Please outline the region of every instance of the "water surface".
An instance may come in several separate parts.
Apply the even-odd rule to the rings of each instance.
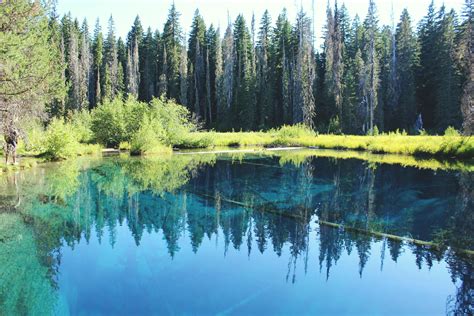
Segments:
[[[440,171],[405,168],[398,165],[375,164],[353,159],[321,158],[289,152],[278,154],[173,155],[168,157],[142,158],[115,157],[43,165],[31,170],[2,176],[0,187],[0,314],[72,314],[76,315],[145,314],[208,314],[263,315],[267,314],[376,315],[438,315],[449,314],[468,315],[474,313],[474,282],[472,253],[474,246],[473,173],[466,171]],[[410,238],[429,243],[403,242],[391,235]]]

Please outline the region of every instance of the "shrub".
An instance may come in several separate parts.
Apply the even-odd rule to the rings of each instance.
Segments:
[[[335,117],[330,119],[330,121],[328,127],[328,133],[333,134],[341,134],[342,132],[340,124],[339,117],[337,116]]]
[[[444,135],[445,136],[460,136],[459,130],[458,132],[454,127],[450,126],[445,130]]]
[[[53,119],[50,123],[46,131],[45,139],[45,143],[44,145],[45,149],[43,155],[49,160],[57,160],[66,159],[77,155],[79,151],[80,144],[77,140],[77,136],[74,130],[72,125],[66,123],[61,119]]]
[[[134,98],[130,97],[124,102],[119,98],[104,103],[100,105],[92,112],[91,127],[95,140],[100,143],[106,146],[117,147],[123,142],[130,142],[131,146],[133,137],[135,146],[141,147],[137,138],[138,132],[144,136],[151,137],[150,128],[155,129],[160,125],[159,131],[155,130],[159,142],[167,146],[180,145],[185,142],[189,132],[197,129],[196,124],[192,123],[190,113],[186,108],[171,101],[163,99],[153,99],[149,105],[138,101]],[[154,126],[144,126],[142,129],[142,124],[150,124]]]
[[[32,121],[30,122],[25,122],[25,128],[26,140],[20,140],[18,148],[18,153],[23,154],[33,155],[37,155],[45,151],[44,145],[45,141],[45,131],[43,126],[40,121]]]
[[[139,130],[141,125],[144,120],[145,116],[149,113],[150,108],[148,104],[139,101],[134,97],[129,97],[122,105],[123,122],[125,130],[123,137],[126,141],[130,141],[131,137]]]
[[[165,151],[169,151],[168,147],[163,145],[162,141],[164,137],[165,132],[162,126],[160,121],[155,118],[150,118],[146,116],[142,120],[142,121],[139,125],[139,129],[132,135],[130,145],[131,154],[135,155],[148,154],[159,153]]]
[[[93,140],[94,134],[92,130],[92,116],[90,111],[86,110],[81,110],[83,111],[78,111],[73,114],[70,120],[70,122],[75,131],[78,138],[77,140],[82,143],[89,143]]]
[[[123,102],[119,97],[111,101],[106,101],[93,110],[91,122],[91,129],[93,133],[95,141],[107,147],[117,147],[122,141],[126,141],[126,118],[124,115],[124,106]]]
[[[163,140],[164,144],[172,146],[179,146],[183,143],[190,132],[196,130],[197,128],[196,124],[191,119],[191,115],[188,109],[171,100],[166,100],[162,98],[158,99],[153,99],[150,104],[150,114],[151,118],[156,119],[161,122],[161,124],[164,130],[164,136]]]

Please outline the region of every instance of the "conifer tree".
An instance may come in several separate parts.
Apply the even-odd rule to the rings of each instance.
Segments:
[[[0,4],[0,63],[1,67],[0,76],[0,111],[2,130],[7,146],[5,154],[12,154],[15,162],[17,144],[22,133],[21,122],[29,119],[36,118],[44,112],[44,104],[49,102],[56,97],[64,94],[64,83],[61,79],[61,73],[64,67],[61,61],[57,39],[51,31],[46,8],[38,1],[32,2],[25,0],[7,1]]]
[[[397,109],[398,116],[394,118],[396,121],[396,128],[404,129],[408,131],[413,128],[416,118],[417,113],[416,98],[416,83],[415,72],[418,62],[418,51],[416,38],[412,30],[410,17],[406,8],[401,15],[401,19],[397,27],[396,38],[396,57],[397,63],[396,71],[397,77],[397,87],[399,87],[399,94],[397,97],[398,102]]]
[[[474,104],[473,100],[474,92],[474,0],[465,0],[463,11],[463,16],[464,20],[461,26],[461,32],[458,55],[460,62],[462,71],[463,89],[461,101],[461,109],[463,117],[463,128],[464,134],[469,135],[474,134]]]
[[[80,39],[80,90],[79,109],[88,109],[91,99],[90,92],[92,88],[92,57],[90,45],[90,37],[88,25],[86,20],[84,20],[81,28]]]
[[[68,97],[66,105],[66,111],[72,111],[77,110],[81,108],[81,98],[80,93],[81,95],[80,65],[79,58],[78,37],[77,30],[73,29],[69,30],[68,47],[68,66],[67,68],[68,72],[69,86],[69,90]]]
[[[286,10],[285,10],[278,16],[273,34],[271,48],[273,74],[274,78],[273,83],[275,87],[275,103],[273,111],[274,111],[275,125],[290,124],[292,120],[290,107],[292,98],[292,89],[290,81],[290,67],[292,55],[291,43],[292,39],[291,32],[291,25],[288,20]]]
[[[271,19],[268,10],[266,10],[263,15],[260,24],[256,51],[257,57],[257,71],[256,75],[257,85],[257,126],[260,128],[272,126],[274,121],[273,100],[273,94],[272,75],[270,63],[272,29],[271,31]]]
[[[173,3],[170,8],[167,20],[164,27],[162,38],[165,52],[162,57],[166,56],[166,60],[163,59],[163,63],[166,63],[166,70],[165,75],[167,75],[161,79],[166,79],[167,89],[166,88],[167,97],[174,99],[178,99],[180,94],[180,81],[179,74],[181,50],[181,45],[183,38],[182,30],[179,21],[180,14]]]
[[[110,16],[108,24],[108,32],[107,37],[104,44],[104,64],[103,71],[104,75],[102,85],[102,98],[112,99],[120,93],[119,87],[120,87],[118,58],[117,49],[117,45],[115,35],[115,28],[113,18],[114,17]]]
[[[434,1],[432,1],[429,6],[427,15],[423,19],[420,24],[418,32],[418,38],[420,49],[420,66],[418,67],[417,78],[417,97],[423,121],[426,129],[431,130],[435,127],[435,119],[433,106],[436,101],[435,95],[437,75],[436,68],[436,50],[435,52],[437,31],[436,26],[436,15]]]
[[[378,33],[378,23],[375,2],[372,0],[369,1],[369,7],[367,16],[364,22],[365,36],[364,41],[365,63],[364,94],[365,116],[365,122],[363,131],[371,134],[374,132],[375,110],[377,106],[378,102],[379,74],[379,57],[376,49]]]
[[[448,126],[452,126],[458,129],[461,128],[461,113],[460,109],[461,87],[461,79],[459,71],[455,61],[456,41],[456,25],[457,23],[455,11],[445,13],[444,5],[438,12],[437,35],[437,39],[435,48],[436,54],[436,65],[437,75],[435,95],[434,112],[435,122],[436,120],[435,131],[442,133]]]
[[[244,129],[245,130],[252,130],[255,126],[256,113],[254,82],[254,74],[252,70],[252,51],[251,36],[245,20],[243,16],[239,15],[236,19],[234,26],[234,45],[235,49],[234,54],[234,84],[233,93],[232,112],[236,122],[235,127]]]
[[[226,128],[230,125],[230,112],[233,98],[234,94],[234,38],[232,29],[232,25],[229,21],[223,40],[222,45],[222,57],[223,63],[222,70],[222,74],[220,82],[219,96],[220,112],[226,118],[221,121],[224,130]]]
[[[312,42],[311,21],[301,9],[298,15],[294,32],[296,55],[296,59],[294,62],[293,76],[294,94],[292,112],[293,110],[293,119],[292,123],[303,123],[310,128],[314,127],[314,119],[316,115],[315,103],[313,91],[313,86],[315,78],[315,69]]]
[[[207,69],[206,60],[206,27],[203,19],[198,10],[196,10],[194,16],[189,38],[188,49],[189,51],[188,56],[190,64],[191,64],[189,73],[190,83],[189,87],[190,91],[189,96],[189,102],[195,114],[204,121],[208,121],[207,109],[206,102],[207,98],[206,93],[206,67]]]
[[[208,67],[206,69],[206,80],[207,98],[209,116],[210,124],[212,126],[216,126],[217,115],[217,82],[218,78],[221,74],[222,64],[222,56],[219,29],[216,30],[212,24],[211,24],[206,33],[207,59],[207,63]]]
[[[101,95],[102,97],[101,85],[103,73],[102,74],[103,66],[103,36],[101,30],[100,24],[98,19],[97,19],[94,32],[93,47],[92,45],[93,55],[93,88],[91,92],[92,96],[92,101],[90,105],[91,107],[95,107],[99,103],[102,101]]]

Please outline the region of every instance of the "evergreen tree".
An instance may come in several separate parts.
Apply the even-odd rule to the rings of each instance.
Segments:
[[[220,117],[225,118],[220,123],[223,129],[229,128],[230,124],[230,113],[234,92],[234,38],[232,30],[232,25],[229,21],[222,43],[222,58],[223,62],[221,79],[218,81],[219,85],[219,90],[218,99]]]
[[[209,123],[209,116],[207,112],[207,107],[206,103],[207,99],[206,86],[206,69],[208,65],[206,65],[206,54],[207,50],[206,37],[206,27],[203,19],[198,10],[196,10],[194,16],[188,43],[189,50],[188,55],[190,64],[189,71],[190,84],[189,85],[190,92],[189,93],[189,103],[197,117]]]
[[[269,127],[273,126],[274,122],[273,96],[272,71],[270,62],[272,30],[271,27],[271,18],[267,9],[263,15],[260,24],[256,51],[257,57],[257,72],[256,76],[257,84],[257,126],[260,128]]]
[[[180,14],[173,3],[169,11],[167,20],[164,27],[162,39],[164,46],[163,63],[166,64],[166,73],[164,71],[165,77],[160,78],[166,80],[166,86],[167,84],[166,94],[168,98],[178,99],[180,92],[180,81],[179,74],[181,50],[181,45],[183,38],[182,30],[179,21]]]
[[[291,42],[292,40],[291,29],[291,25],[288,20],[286,10],[285,10],[278,16],[273,34],[271,49],[271,61],[274,80],[272,81],[275,88],[274,104],[275,104],[273,109],[275,121],[275,125],[279,126],[283,124],[291,124],[292,119],[291,114],[292,92],[290,80],[290,68],[292,56]]]
[[[143,39],[143,28],[139,16],[136,16],[134,22],[130,31],[127,35],[127,56],[126,63],[125,80],[126,92],[130,95],[132,95],[138,98],[139,92],[140,80],[141,76],[140,65],[141,55],[139,51],[139,47],[141,47]]]
[[[449,125],[459,129],[461,126],[460,100],[461,96],[461,79],[459,71],[455,61],[456,41],[456,25],[457,21],[454,11],[445,14],[445,9],[443,5],[439,11],[438,15],[437,30],[437,41],[435,42],[437,79],[436,84],[434,110],[434,115],[436,124],[434,128],[438,132],[443,132]]]
[[[138,91],[140,75],[139,69],[138,52],[138,44],[135,38],[135,40],[131,47],[128,48],[127,57],[127,69],[126,73],[127,83],[127,93],[133,96],[138,97]]]
[[[324,50],[325,48],[325,66],[326,70],[325,79],[327,87],[327,92],[330,96],[330,108],[331,106],[330,115],[332,117],[336,117],[338,121],[342,118],[343,92],[343,88],[342,81],[344,74],[343,54],[344,48],[342,29],[342,24],[341,14],[336,1],[335,6],[334,16],[332,15],[332,11],[328,5],[327,11],[327,20]]]
[[[398,128],[409,130],[413,128],[416,118],[417,113],[416,98],[416,83],[415,72],[418,62],[418,55],[417,40],[412,30],[410,17],[406,8],[401,15],[401,19],[397,27],[396,38],[396,59],[397,63],[396,68],[397,85],[399,93],[397,97],[398,102],[397,109],[396,126]]]
[[[142,66],[140,67],[141,69],[140,74],[141,76],[139,81],[140,91],[139,95],[141,100],[149,101],[156,95],[155,91],[156,65],[156,61],[154,45],[155,44],[152,32],[149,27],[142,41],[140,57]]]
[[[217,82],[222,73],[222,56],[220,39],[219,30],[214,29],[214,26],[211,24],[206,33],[207,53],[208,51],[207,58],[206,78],[207,94],[207,101],[209,109],[209,117],[211,126],[216,126],[217,114]]]
[[[183,44],[181,50],[180,69],[179,73],[180,79],[180,96],[179,100],[182,105],[188,105],[188,60],[186,46],[183,42]]]
[[[366,70],[365,68],[364,85],[364,98],[363,102],[365,106],[364,114],[365,118],[363,131],[372,134],[374,130],[375,112],[378,102],[379,74],[379,59],[376,48],[378,33],[378,23],[375,2],[372,0],[369,1],[369,7],[367,16],[364,22],[365,35],[364,42],[365,64]]]
[[[119,89],[120,85],[119,74],[119,67],[118,60],[117,47],[115,35],[115,28],[113,18],[114,17],[110,16],[108,24],[108,33],[104,45],[104,58],[103,69],[102,71],[104,75],[101,88],[102,94],[102,98],[112,99],[119,94],[120,90]]]
[[[433,106],[436,101],[435,93],[437,76],[436,56],[437,52],[435,52],[437,31],[436,26],[436,14],[434,4],[433,0],[428,8],[428,12],[419,25],[418,37],[420,49],[420,64],[417,75],[417,97],[423,121],[426,129],[431,131],[435,126],[435,118]]]
[[[91,107],[95,107],[99,103],[102,101],[102,97],[101,84],[102,80],[103,58],[103,36],[101,30],[100,24],[98,19],[97,19],[94,32],[93,47],[92,45],[93,55],[93,88],[91,92],[92,96],[92,101],[90,105]]]
[[[234,82],[232,108],[232,114],[235,119],[234,127],[239,129],[250,130],[254,128],[256,116],[255,91],[254,87],[255,81],[254,74],[252,70],[252,58],[253,60],[252,49],[251,36],[245,20],[243,16],[239,15],[236,19],[234,26],[234,45],[235,49],[234,54]]]
[[[47,12],[40,2],[32,2],[24,0],[6,1],[0,5],[0,63],[1,67],[0,94],[0,111],[3,134],[7,145],[5,155],[11,154],[15,163],[16,147],[21,131],[21,121],[37,118],[44,110],[44,104],[49,102],[56,97],[64,94],[64,83],[61,79],[61,73],[64,67],[61,61],[57,39],[50,28]]]
[[[292,112],[292,123],[303,123],[310,128],[314,127],[314,120],[316,113],[314,96],[313,91],[313,86],[315,79],[315,68],[312,43],[311,22],[302,9],[298,14],[294,31],[294,37],[296,53],[296,57],[294,62],[293,79],[294,94]]]
[[[81,108],[81,92],[80,65],[79,58],[78,37],[77,30],[70,30],[69,34],[68,43],[68,51],[67,66],[69,83],[69,90],[68,97],[66,105],[66,111],[72,111],[77,110]]]
[[[59,72],[60,79],[58,80],[61,82],[66,83],[66,78],[65,67],[66,63],[65,56],[65,47],[64,40],[61,33],[61,27],[55,6],[53,6],[49,16],[49,29],[51,33],[50,38],[51,45],[58,48],[59,54],[59,65],[64,66]],[[62,117],[65,113],[65,94],[59,94],[54,96],[53,96],[52,100],[46,104],[46,109],[50,117]]]
[[[465,0],[465,4],[463,10],[463,16],[464,20],[461,26],[461,32],[458,55],[460,62],[462,71],[463,89],[461,103],[461,108],[463,116],[463,128],[464,134],[469,135],[474,134],[474,106],[473,102],[474,88],[474,0]]]
[[[93,83],[92,76],[92,59],[91,42],[89,28],[88,24],[86,19],[84,19],[81,29],[80,57],[81,79],[81,109],[86,109],[90,106],[92,99],[92,87]]]

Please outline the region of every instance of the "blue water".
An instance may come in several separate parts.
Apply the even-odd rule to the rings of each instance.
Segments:
[[[3,177],[1,185],[0,240],[0,314],[121,315],[215,315],[440,315],[449,314],[468,315],[474,312],[474,289],[473,258],[468,252],[474,250],[474,218],[472,204],[472,172],[422,170],[391,165],[370,165],[362,161],[311,157],[301,160],[287,160],[279,156],[247,155],[178,155],[146,159],[118,157],[46,165]],[[395,240],[379,233],[413,238],[434,243],[429,246]]]

